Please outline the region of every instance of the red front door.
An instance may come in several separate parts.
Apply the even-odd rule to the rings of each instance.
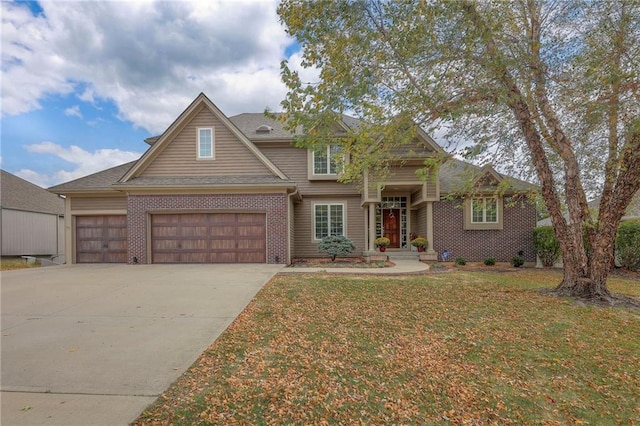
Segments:
[[[383,220],[384,236],[390,239],[390,248],[400,248],[400,209],[383,209]]]

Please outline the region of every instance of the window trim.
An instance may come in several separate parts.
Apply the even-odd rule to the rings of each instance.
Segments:
[[[325,154],[327,155],[327,173],[316,173],[315,168],[315,161],[316,151],[308,148],[308,180],[337,180],[341,173],[341,170],[339,170],[335,173],[329,173],[331,165],[331,146],[337,146],[341,147],[341,144],[329,144],[326,148]],[[344,153],[341,152],[336,155],[342,156],[342,164],[338,163],[339,169],[347,161],[346,157]]]
[[[464,222],[463,226],[464,230],[503,230],[503,201],[502,197],[490,196],[479,196],[477,197],[469,198],[465,200],[463,206]],[[483,218],[486,218],[486,199],[496,200],[496,222],[475,222],[473,219],[473,202],[477,200],[485,200],[485,205],[483,209]]]
[[[197,137],[197,142],[196,140],[197,146],[196,145],[197,158],[199,160],[211,160],[215,159],[215,129],[212,125],[211,127],[196,127]],[[211,143],[210,141],[211,155],[209,156],[203,156],[201,150],[201,131],[208,130],[211,132]]]
[[[316,206],[329,206],[328,211],[328,220],[327,225],[329,229],[327,231],[331,228],[331,206],[336,206],[338,205],[342,207],[342,232],[341,236],[347,236],[347,203],[344,201],[324,201],[320,202],[314,202],[311,209],[312,221],[312,227],[311,232],[312,242],[316,243],[323,238],[317,238],[316,229]]]

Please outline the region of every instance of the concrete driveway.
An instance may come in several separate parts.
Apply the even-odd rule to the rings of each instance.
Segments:
[[[196,359],[228,326],[269,279],[283,267],[279,265],[71,265],[5,272],[1,276],[1,425],[116,425],[129,423],[193,363]]]

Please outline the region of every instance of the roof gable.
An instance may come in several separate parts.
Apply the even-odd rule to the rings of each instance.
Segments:
[[[3,170],[2,169],[0,179],[0,204],[2,208],[34,212],[60,214],[64,214],[64,200],[42,188]]]
[[[281,179],[286,179],[285,175],[265,156],[255,146],[202,92],[153,144],[130,170],[122,178],[119,182],[124,183],[138,177],[147,176],[184,176],[250,174],[275,176]],[[220,155],[214,160],[196,161],[196,127],[211,127],[215,129],[216,149],[221,148]],[[245,165],[245,169],[238,168],[239,162]]]

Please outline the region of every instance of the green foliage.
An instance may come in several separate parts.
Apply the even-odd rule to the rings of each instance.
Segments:
[[[329,255],[333,262],[337,256],[346,256],[353,252],[356,248],[355,244],[350,240],[346,237],[342,236],[327,236],[321,240],[318,244],[318,251]]]
[[[466,259],[462,257],[457,257],[455,260],[455,264],[461,266],[466,265]]]
[[[524,258],[522,256],[518,255],[519,256],[514,256],[511,261],[512,266],[517,268],[523,266],[525,262]]]
[[[411,245],[415,247],[419,247],[428,248],[428,242],[426,239],[426,238],[420,236],[416,238],[412,240],[411,241]]]
[[[384,246],[385,247],[389,245],[390,243],[390,239],[386,237],[379,237],[374,240],[374,244],[376,247],[380,247]]]
[[[619,226],[615,246],[616,257],[622,267],[629,270],[640,270],[640,220],[625,221]]]
[[[488,266],[494,266],[496,262],[496,259],[493,257],[489,257],[485,259],[484,260],[484,264]]]
[[[559,243],[556,237],[552,226],[546,226],[542,227],[538,227],[533,229],[533,242],[536,253],[545,267],[552,267],[558,260],[561,254]]]

